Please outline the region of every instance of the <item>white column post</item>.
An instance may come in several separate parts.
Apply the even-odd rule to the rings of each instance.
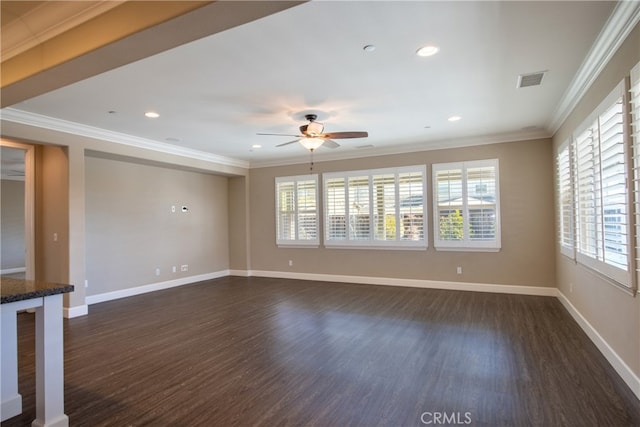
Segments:
[[[22,398],[18,391],[17,324],[16,310],[14,309],[12,304],[3,304],[0,308],[1,335],[2,339],[0,344],[1,374],[1,394],[0,422],[22,413]]]
[[[63,328],[63,294],[58,294],[44,297],[42,306],[36,309],[36,418],[31,425],[35,427],[68,427],[69,423],[68,417],[64,413],[64,361]]]

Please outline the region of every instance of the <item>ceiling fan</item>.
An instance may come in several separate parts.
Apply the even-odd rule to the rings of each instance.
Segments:
[[[299,127],[301,135],[276,134],[268,133],[256,133],[258,135],[292,136],[298,138],[297,139],[277,145],[276,147],[280,147],[299,142],[307,149],[312,152],[321,146],[332,148],[336,148],[341,146],[332,139],[363,138],[368,136],[368,132],[362,131],[355,131],[323,133],[324,127],[322,123],[316,122],[317,114],[306,114],[305,118],[310,122]]]

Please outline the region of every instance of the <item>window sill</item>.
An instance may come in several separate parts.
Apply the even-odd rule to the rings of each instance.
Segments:
[[[574,261],[576,266],[583,269],[599,279],[603,282],[617,290],[622,292],[634,298],[638,295],[638,291],[637,287],[629,286],[619,282],[598,270],[576,260],[571,260]]]
[[[451,252],[483,252],[496,253],[501,251],[501,248],[491,248],[469,247],[439,247],[435,246],[436,251]]]
[[[329,244],[325,243],[325,248],[330,249],[350,249],[373,250],[405,250],[422,251],[426,251],[428,247],[425,245],[418,246],[418,245],[407,246],[375,245],[366,245],[344,244]]]
[[[318,243],[308,244],[301,244],[289,243],[287,244],[277,244],[278,249],[279,248],[289,248],[300,249],[311,248],[309,249],[319,248],[319,244]]]

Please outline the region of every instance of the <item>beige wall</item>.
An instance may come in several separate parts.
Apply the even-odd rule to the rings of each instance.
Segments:
[[[88,296],[186,277],[227,270],[229,265],[228,206],[228,179],[224,177],[126,161],[88,156],[85,160],[86,217],[86,272],[89,285],[87,292]],[[180,265],[188,265],[188,272],[181,272]],[[188,207],[188,213],[180,211],[183,205]],[[170,210],[173,205],[177,208],[175,213]],[[172,266],[177,266],[177,272],[173,273]]]
[[[619,289],[588,269],[561,254],[558,249],[557,254],[557,285],[560,291],[592,326],[635,374],[640,377],[640,296],[633,297]],[[558,131],[553,137],[554,153],[557,146],[567,140],[575,129],[598,105],[629,72],[632,67],[640,60],[640,25],[633,31]]]
[[[428,175],[428,198],[429,249],[425,251],[334,249],[299,249],[277,248],[275,244],[275,206],[274,183],[275,177],[309,173],[309,165],[299,165],[250,169],[250,185],[251,269],[258,270],[413,279],[550,287],[555,286],[554,246],[553,179],[551,140],[539,140],[430,151],[329,162],[317,162],[314,167],[314,173],[377,168],[407,165],[426,164]],[[502,249],[499,253],[459,252],[436,251],[433,247],[432,199],[431,164],[435,163],[499,158],[502,240]],[[463,268],[463,275],[456,274],[457,265]],[[293,260],[293,267],[288,267],[288,260]]]
[[[249,217],[248,182],[248,177],[237,177],[229,178],[229,201],[228,205],[229,219],[229,241],[230,263],[229,268],[233,270],[249,270],[250,262],[248,247],[250,231],[247,219]]]
[[[1,198],[0,203],[1,236],[0,247],[0,270],[20,268],[25,268],[25,186],[24,180],[9,180],[3,179],[1,182],[0,194]]]
[[[46,146],[50,146],[64,151],[66,158],[56,156],[65,164],[58,167],[59,177],[53,175],[51,182],[42,178],[41,171],[37,171],[37,193],[47,190],[47,196],[40,194],[35,197],[48,197],[57,208],[65,204],[67,227],[64,235],[58,234],[59,239],[65,239],[68,243],[65,260],[59,261],[60,252],[41,236],[36,236],[36,256],[40,257],[37,264],[48,263],[54,267],[62,261],[68,270],[68,276],[63,280],[75,286],[75,292],[65,295],[65,315],[73,317],[87,313],[86,298],[84,283],[89,277],[86,269],[91,263],[86,245],[88,241],[85,224],[90,207],[85,204],[86,193],[85,160],[87,155],[117,158],[141,165],[163,169],[177,169],[214,176],[226,182],[227,177],[244,177],[247,173],[245,166],[221,164],[214,160],[181,156],[62,132],[13,122],[1,121],[0,126],[3,138]],[[36,227],[47,227],[46,238],[50,238],[54,228],[59,230],[58,219],[52,218],[46,219],[43,215],[50,215],[44,203],[40,202],[36,220]],[[60,179],[66,180],[68,186],[57,195],[51,186]],[[228,216],[228,205],[227,188],[225,183],[225,192],[220,194],[221,207]],[[246,233],[244,218],[235,216],[229,225],[238,226]],[[216,230],[215,236],[228,235],[225,225]],[[154,266],[152,284],[167,279],[162,276],[156,276]],[[219,271],[219,264],[214,260],[207,272]],[[94,296],[100,291],[90,283],[89,289]],[[189,275],[196,275],[190,263]],[[136,286],[129,282],[123,287]],[[229,269],[228,263],[222,270]],[[46,274],[41,271],[41,279]],[[37,166],[43,161],[40,157]],[[53,170],[53,164],[48,169]]]
[[[36,162],[35,226],[36,266],[35,275],[36,279],[61,283],[69,283],[69,200],[68,161],[65,148],[56,146],[36,146]]]

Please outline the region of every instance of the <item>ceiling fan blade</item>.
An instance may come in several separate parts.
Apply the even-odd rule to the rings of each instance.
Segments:
[[[256,135],[267,136],[287,136],[296,137],[300,138],[305,136],[302,135],[285,134],[273,133],[256,133]]]
[[[298,139],[295,140],[287,142],[277,145],[276,146],[276,147],[280,147],[288,145],[295,143],[299,141]]]
[[[322,145],[323,147],[332,148],[330,149],[338,148],[340,145],[334,141],[330,139],[324,139],[324,141]]]
[[[353,131],[349,132],[342,132],[326,133],[321,135],[321,137],[325,138],[336,139],[357,138],[361,138],[368,137],[368,132],[362,131]]]

